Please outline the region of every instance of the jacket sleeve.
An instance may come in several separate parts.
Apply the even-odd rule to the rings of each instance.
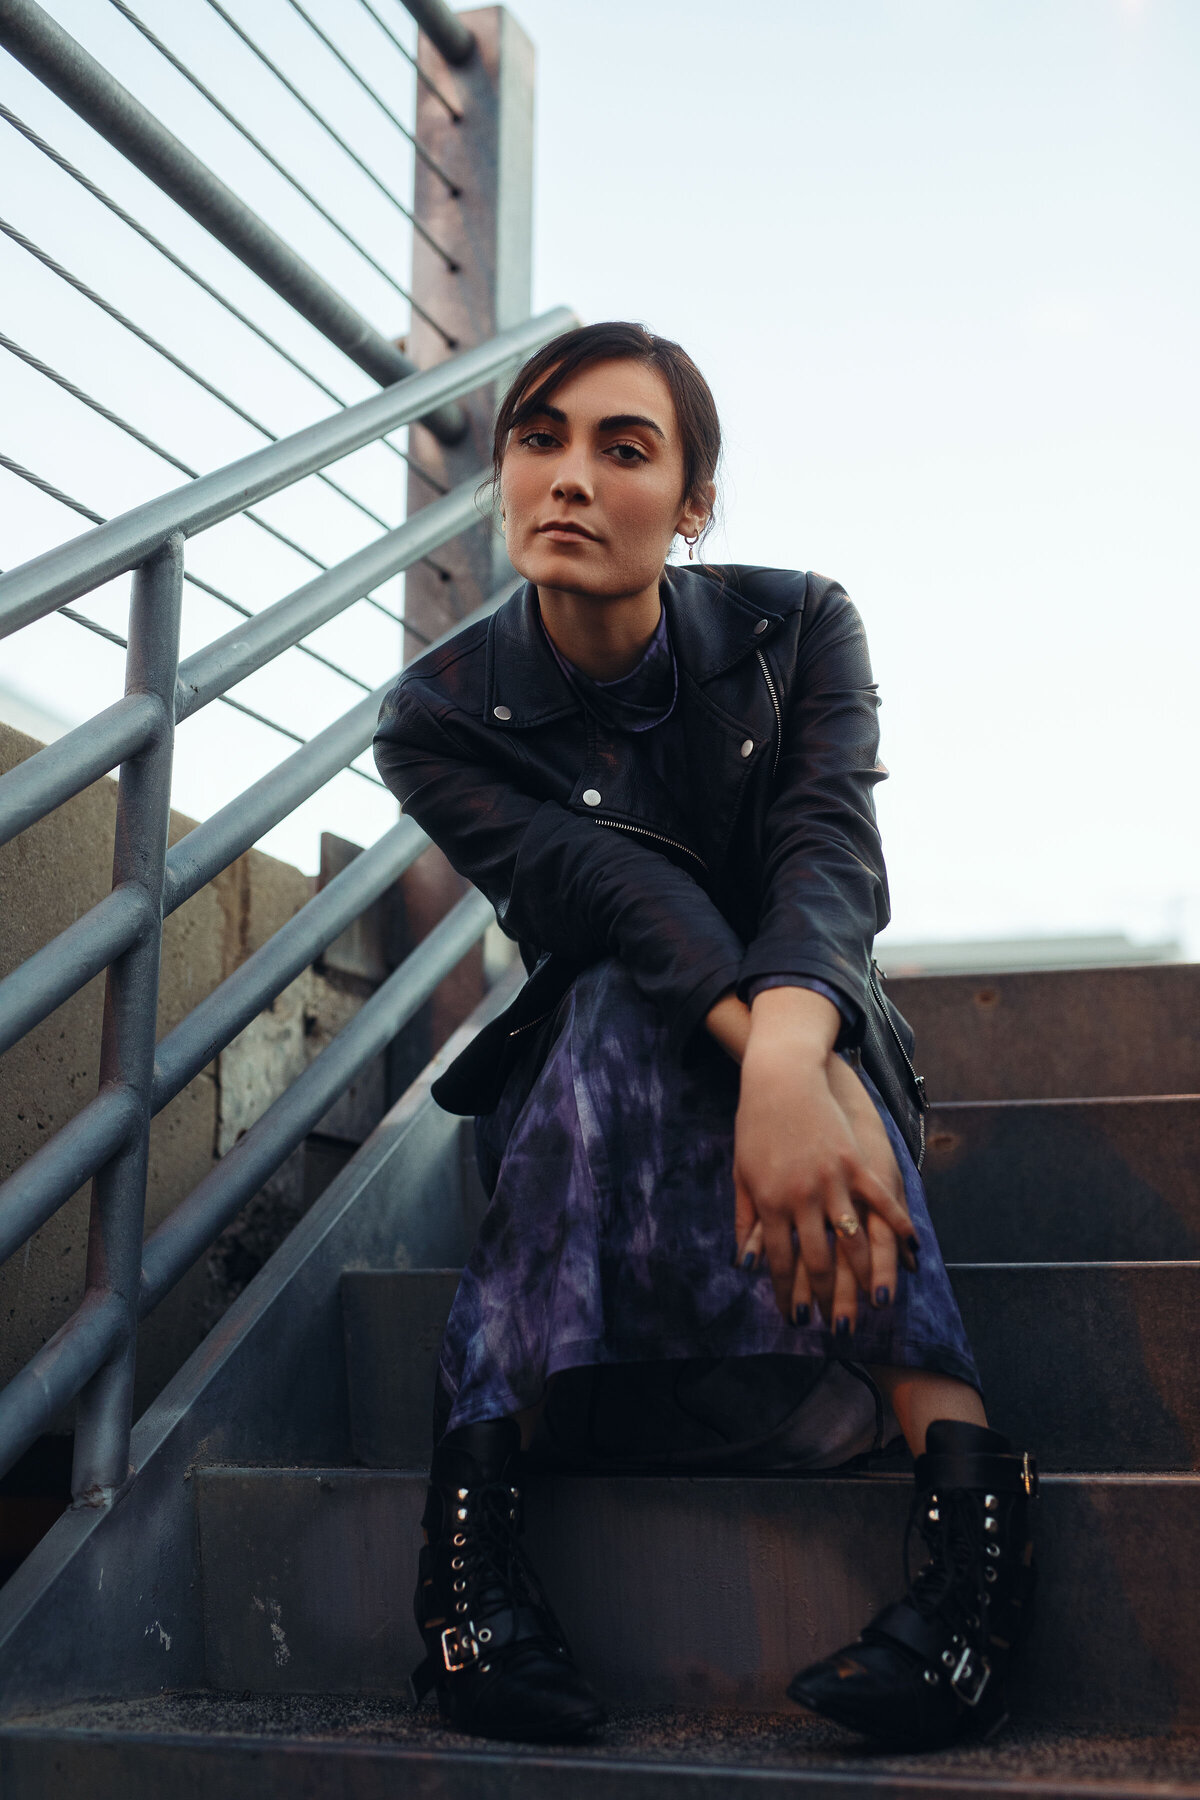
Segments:
[[[859,1035],[866,1007],[873,940],[890,918],[886,876],[872,790],[887,773],[878,759],[878,701],[861,618],[838,584],[813,580],[814,593],[800,638],[798,662],[783,723],[780,763],[764,830],[763,898],[754,940],[748,945],[738,978],[743,996],[760,976],[793,974],[825,981],[857,1010],[856,1029],[847,1030],[847,1042]]]
[[[534,797],[486,762],[456,732],[453,714],[435,713],[404,681],[385,700],[373,749],[382,779],[458,870],[488,897],[506,934],[545,951],[560,953],[582,967],[613,954],[628,968],[640,991],[658,1006],[669,1026],[672,1044],[680,1047],[717,999],[736,984],[744,946],[713,901],[691,876],[653,848],[574,813],[558,802]]]

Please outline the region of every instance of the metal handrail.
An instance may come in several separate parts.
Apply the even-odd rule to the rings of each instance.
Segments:
[[[107,965],[110,974],[98,1095],[0,1187],[0,1259],[29,1238],[89,1177],[94,1176],[86,1291],[79,1309],[0,1394],[0,1472],[78,1395],[74,1484],[77,1504],[108,1504],[126,1479],[137,1322],[325,1112],[366,1061],[377,1055],[478,938],[492,915],[484,897],[471,893],[442,921],[302,1076],[160,1227],[142,1252],[150,1119],[427,848],[426,834],[406,818],[356,859],[155,1046],[162,919],[367,746],[385,687],[368,696],[169,851],[166,847],[174,727],[388,579],[475,522],[478,479],[469,480],[180,663],[177,659],[186,539],[495,376],[572,321],[558,308],[336,415],[108,521],[0,577],[0,636],[133,569],[125,698],[0,778],[0,841],[13,836],[119,763],[114,889],[97,906],[0,983],[0,1049],[10,1044]]]
[[[401,0],[406,9],[446,60],[453,65],[461,65],[471,57],[475,48],[475,36],[459,17],[445,4],[445,0]]]
[[[0,576],[0,638],[142,564],[172,531],[192,537],[390,432],[421,418],[431,406],[471,392],[575,322],[575,314],[562,306],[549,311],[332,416],[142,504]]]

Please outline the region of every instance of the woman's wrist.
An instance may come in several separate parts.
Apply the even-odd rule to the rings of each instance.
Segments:
[[[837,1007],[820,993],[800,986],[781,986],[763,990],[755,998],[750,1008],[750,1041],[756,1050],[779,1048],[793,1058],[823,1066],[832,1052],[843,1022]]]
[[[749,1038],[751,1019],[750,1009],[731,988],[716,1001],[705,1016],[706,1029],[739,1065],[743,1059]]]

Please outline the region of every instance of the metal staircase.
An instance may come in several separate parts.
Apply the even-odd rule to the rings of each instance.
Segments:
[[[402,1697],[418,1648],[409,1610],[433,1367],[442,1322],[482,1204],[463,1128],[429,1099],[437,1069],[508,999],[515,976],[500,978],[149,1408],[129,1425],[137,1326],[478,941],[491,913],[479,894],[459,897],[337,1037],[143,1243],[150,1118],[418,858],[428,840],[406,819],[389,829],[158,1043],[152,1036],[163,918],[363,752],[390,676],[167,850],[174,730],[297,645],[391,576],[409,571],[405,629],[425,641],[497,601],[503,567],[476,510],[493,388],[515,361],[570,322],[564,309],[529,320],[498,225],[514,216],[512,96],[525,54],[500,8],[453,16],[436,0],[406,0],[421,23],[412,333],[402,353],[30,0],[0,0],[0,43],[381,389],[0,574],[0,636],[21,630],[132,572],[126,696],[0,778],[0,844],[119,768],[117,863],[109,897],[0,981],[0,1053],[104,969],[109,985],[99,1092],[0,1188],[0,1258],[14,1254],[89,1176],[95,1178],[87,1285],[78,1310],[0,1395],[0,1465],[7,1467],[78,1398],[73,1505],[0,1591],[0,1792],[9,1800],[331,1795],[709,1800],[751,1788],[789,1797],[1200,1793],[1200,1311],[1200,970],[1187,966],[894,981],[890,990],[914,1024],[932,1098],[927,1173],[932,1209],[998,1425],[1037,1448],[1044,1472],[1041,1614],[1015,1697],[1019,1725],[999,1742],[926,1757],[881,1755],[786,1707],[781,1692],[795,1668],[850,1636],[896,1589],[907,1489],[902,1465],[823,1477],[536,1477],[530,1486],[529,1543],[584,1667],[617,1710],[596,1746],[559,1752],[454,1739]],[[189,542],[418,421],[421,463],[409,477],[408,516],[179,659]],[[58,491],[10,458],[2,466],[46,492]]]
[[[928,1169],[930,1201],[996,1419],[1036,1445],[1043,1468],[1039,1621],[1013,1697],[1018,1724],[996,1743],[924,1756],[884,1755],[786,1707],[781,1691],[796,1666],[850,1636],[895,1589],[908,1482],[900,1468],[813,1477],[532,1477],[528,1539],[582,1663],[618,1711],[594,1749],[542,1751],[455,1738],[405,1702],[402,1683],[420,1651],[408,1611],[434,1357],[477,1201],[453,1124],[431,1108],[424,1077],[377,1133],[230,1315],[226,1343],[197,1357],[145,1424],[152,1495],[134,1490],[60,1582],[59,1627],[99,1633],[89,1701],[54,1707],[43,1677],[15,1673],[14,1716],[0,1733],[0,1766],[18,1794],[150,1795],[176,1784],[197,1795],[375,1794],[703,1797],[760,1788],[783,1796],[956,1794],[1200,1794],[1200,1645],[1192,1602],[1200,1581],[1200,1385],[1196,1371],[1200,1190],[1190,1144],[1200,1106],[1200,970],[1183,967],[939,978],[892,984],[925,1046],[935,1094]],[[20,1666],[35,1671],[49,1623],[32,1612],[20,1640]],[[128,1598],[102,1621],[100,1591],[112,1579]]]

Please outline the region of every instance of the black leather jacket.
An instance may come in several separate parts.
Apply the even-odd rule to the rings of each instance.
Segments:
[[[878,760],[877,697],[860,617],[841,586],[816,574],[742,566],[667,570],[662,593],[679,675],[678,704],[694,789],[683,804],[644,782],[636,736],[606,729],[582,704],[545,643],[532,587],[525,585],[492,615],[411,664],[384,703],[373,747],[381,777],[459,871],[490,898],[502,928],[519,942],[530,977],[510,1007],[482,1031],[434,1087],[435,1097],[452,1112],[490,1111],[527,1031],[552,1013],[579,969],[616,954],[668,1023],[671,1039],[681,1053],[719,995],[769,973],[817,977],[847,999],[858,1023],[843,1030],[839,1046],[858,1050],[919,1163],[924,1152],[923,1085],[911,1068],[912,1032],[883,994],[871,955],[874,936],[889,918],[886,880],[872,787],[886,772]]]

